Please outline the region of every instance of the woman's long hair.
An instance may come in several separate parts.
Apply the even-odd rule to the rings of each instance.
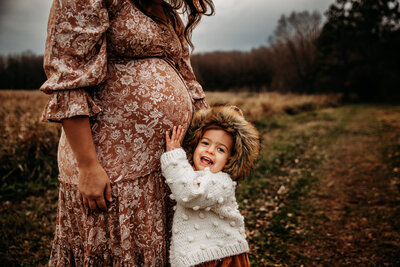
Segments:
[[[175,29],[178,32],[177,26],[180,20],[178,16],[178,9],[187,17],[187,23],[184,29],[183,33],[186,40],[193,50],[194,46],[191,41],[192,33],[193,29],[197,26],[201,19],[202,15],[210,16],[214,14],[214,5],[212,0],[164,0],[163,5],[166,15],[172,18],[172,22]],[[150,4],[152,0],[132,0],[138,8],[139,8],[146,14],[150,17],[157,21],[159,19],[153,16],[146,11]]]

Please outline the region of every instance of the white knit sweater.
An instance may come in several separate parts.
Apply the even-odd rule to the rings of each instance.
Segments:
[[[239,212],[235,196],[235,189],[236,183],[232,181],[229,175],[223,172],[213,173],[207,168],[202,171],[194,171],[187,159],[184,150],[180,148],[164,153],[161,157],[161,164],[162,172],[172,192],[171,197],[176,200],[177,204],[173,220],[172,236],[170,252],[170,262],[172,267],[186,267],[247,252],[249,248],[246,239],[243,216]]]

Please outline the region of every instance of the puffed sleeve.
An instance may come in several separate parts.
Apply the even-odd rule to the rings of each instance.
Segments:
[[[105,33],[109,26],[108,13],[105,0],[54,0],[50,13],[48,24],[46,46],[44,60],[44,67],[47,77],[47,81],[41,86],[40,90],[51,95],[50,100],[43,113],[43,119],[57,121],[63,118],[71,117],[74,114],[91,116],[99,112],[100,108],[95,104],[93,100],[87,92],[88,88],[98,85],[103,82],[106,75],[107,66],[106,45],[106,38]],[[83,105],[78,108],[77,105]]]
[[[41,121],[46,122],[59,122],[63,119],[69,118],[77,116],[87,116],[91,117],[102,111],[101,108],[94,102],[92,98],[89,94],[85,89],[76,89],[74,90],[70,90],[56,91],[52,93],[48,102],[44,109],[42,114]]]
[[[189,90],[189,94],[190,94],[193,100],[194,111],[203,108],[208,108],[209,106],[205,99],[205,94],[202,87],[196,79],[191,65],[190,58],[190,51],[189,46],[182,32],[179,37],[182,47],[182,56],[178,63],[177,62],[177,67]],[[183,32],[183,30],[180,31]]]

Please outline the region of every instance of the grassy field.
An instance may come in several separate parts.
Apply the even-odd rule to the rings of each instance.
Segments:
[[[237,195],[242,213],[246,219],[247,232],[251,249],[250,257],[253,266],[345,266],[395,266],[400,264],[400,230],[400,108],[396,106],[370,105],[340,105],[340,96],[319,95],[313,96],[239,93],[206,93],[210,104],[231,103],[242,108],[246,116],[252,120],[262,134],[262,151],[256,167],[249,177],[239,185]],[[1,159],[0,260],[5,266],[43,266],[47,263],[55,222],[57,195],[56,150],[59,128],[54,125],[39,123],[40,112],[46,101],[46,97],[38,92],[20,92],[2,91],[0,95],[2,106],[0,111]]]
[[[251,260],[258,266],[393,266],[400,265],[400,236],[399,232],[400,224],[400,107],[369,105],[347,105],[340,107],[323,109],[291,115],[260,119],[256,123],[263,134],[263,152],[256,169],[245,183],[241,185],[239,192],[241,206],[246,218],[252,249]]]
[[[239,107],[244,111],[244,115],[250,120],[255,121],[273,115],[291,114],[292,115],[306,111],[310,111],[328,107],[338,106],[341,100],[341,94],[329,95],[330,94],[311,95],[285,94],[273,93],[261,93],[239,92],[208,92],[206,97],[208,102],[211,105],[235,105]]]

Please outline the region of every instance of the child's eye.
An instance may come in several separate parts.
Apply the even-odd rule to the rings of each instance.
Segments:
[[[218,148],[218,151],[224,153],[225,153],[225,150],[222,148]]]
[[[202,141],[201,144],[206,145],[208,145],[208,142],[206,141]]]

